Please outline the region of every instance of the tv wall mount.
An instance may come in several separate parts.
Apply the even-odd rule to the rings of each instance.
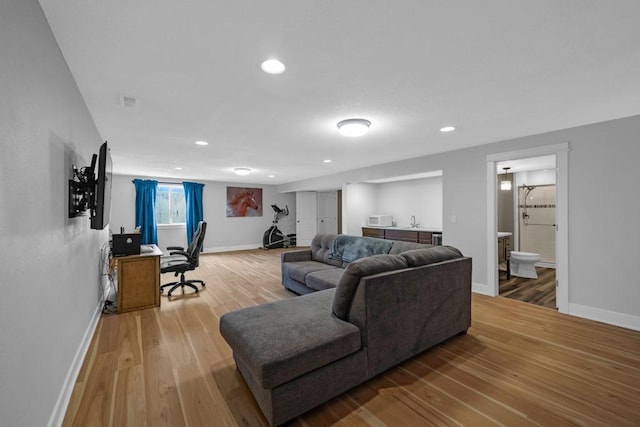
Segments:
[[[91,166],[83,167],[78,170],[74,164],[73,169],[73,179],[68,180],[69,202],[68,209],[68,217],[72,218],[80,216],[87,216],[89,210],[93,211],[95,204],[95,193],[96,187],[95,170],[96,156],[94,155]]]

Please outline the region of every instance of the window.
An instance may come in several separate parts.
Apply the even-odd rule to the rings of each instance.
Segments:
[[[158,184],[157,191],[155,212],[156,216],[157,225],[184,225],[186,222],[186,208],[184,191],[183,186],[178,184],[174,185],[170,184]]]

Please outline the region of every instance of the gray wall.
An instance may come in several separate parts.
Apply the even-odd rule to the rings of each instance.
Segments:
[[[74,361],[77,352],[91,340],[92,325],[98,319],[100,298],[100,248],[107,239],[107,232],[90,230],[88,218],[67,219],[67,181],[71,176],[72,164],[83,166],[90,164],[91,155],[98,152],[101,139],[36,0],[3,0],[0,9],[0,272],[0,424],[7,426],[44,426],[66,410],[57,401],[63,390],[73,385],[64,380],[73,381],[72,368],[82,362],[82,354]]]
[[[343,221],[349,230],[348,234],[361,235],[361,227],[366,226],[367,217],[372,214],[392,215],[397,226],[406,227],[410,226],[411,216],[415,216],[417,222],[422,227],[441,229],[442,225],[442,176],[375,184],[369,183],[345,184],[343,193],[349,208],[343,211]]]
[[[205,237],[204,246],[205,251],[233,250],[255,248],[262,245],[262,237],[265,231],[272,225],[273,215],[271,204],[277,204],[281,209],[288,205],[290,214],[279,221],[278,227],[284,234],[295,233],[295,193],[282,194],[277,192],[276,186],[268,185],[247,184],[206,181],[197,181],[205,184],[203,191],[203,212],[204,218],[207,222],[207,232]],[[134,229],[135,213],[135,188],[131,181],[135,178],[145,179],[149,178],[120,175],[114,175],[112,193],[111,230],[118,234],[121,226],[130,231]],[[263,188],[263,217],[226,217],[226,186],[259,188]],[[184,226],[158,227],[158,246],[163,250],[168,246],[185,246],[187,241]]]
[[[67,219],[67,186],[72,164],[86,165],[102,141],[36,0],[3,0],[0,9],[0,231],[0,267],[2,274],[0,285],[0,412],[3,426],[42,426],[64,413],[64,392],[70,389],[74,368],[80,365],[100,304],[99,254],[108,232],[90,230],[87,218]],[[640,258],[637,184],[640,180],[640,169],[636,164],[640,154],[640,116],[408,160],[280,186],[280,192],[309,191],[341,187],[346,183],[443,169],[443,215],[444,243],[453,245],[474,258],[474,282],[486,283],[486,206],[485,161],[488,154],[569,141],[569,234],[570,310],[604,317],[611,312],[627,317],[630,324],[638,325],[640,293],[635,265]],[[209,247],[254,245],[270,222],[270,215],[258,220],[244,218],[225,223],[224,210],[215,210],[210,219],[214,229]],[[133,226],[133,217],[126,223],[127,212],[116,213],[112,224]],[[213,204],[222,197],[224,184],[219,183],[208,196]]]
[[[392,215],[397,226],[405,227],[410,226],[412,214],[419,226],[438,229],[442,227],[442,176],[377,184],[377,213]]]
[[[316,187],[339,186],[348,182],[357,182],[443,169],[443,234],[444,244],[456,246],[473,259],[473,282],[488,285],[486,246],[487,222],[486,155],[566,142],[570,145],[569,160],[569,313],[606,321],[613,316],[631,328],[640,329],[640,288],[636,270],[637,261],[640,257],[640,229],[637,212],[640,208],[637,185],[640,180],[640,169],[636,164],[640,156],[640,116],[627,118],[521,138],[476,147],[385,164],[282,185],[280,191],[309,191]],[[345,210],[350,202],[345,200]]]
[[[342,194],[343,205],[342,218],[342,230],[344,234],[357,235],[362,235],[362,227],[365,223],[367,215],[377,213],[377,188],[376,184],[364,183],[354,183],[352,184],[347,184],[343,187]]]

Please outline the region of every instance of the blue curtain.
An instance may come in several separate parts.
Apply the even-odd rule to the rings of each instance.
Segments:
[[[185,194],[186,214],[186,231],[188,244],[190,244],[199,222],[203,220],[203,190],[204,184],[189,182],[183,182],[184,194]]]
[[[157,187],[158,182],[154,180],[145,180],[133,179],[136,191],[135,214],[135,226],[140,227],[141,239],[141,244],[157,244],[157,228],[155,210]]]

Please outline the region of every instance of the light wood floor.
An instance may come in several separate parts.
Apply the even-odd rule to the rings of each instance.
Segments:
[[[382,374],[294,420],[292,426],[434,426],[451,425],[559,426],[568,425],[609,426],[640,425],[640,333],[560,314],[553,310],[508,299],[473,295],[472,325],[467,335],[454,338]],[[208,285],[198,296],[178,298],[170,301],[163,297],[159,308],[102,317],[72,395],[64,423],[68,426],[261,426],[267,424],[233,363],[231,352],[218,330],[219,317],[230,310],[290,297],[280,284],[279,258],[282,250],[256,251],[202,255],[200,268],[190,276],[204,279]]]

